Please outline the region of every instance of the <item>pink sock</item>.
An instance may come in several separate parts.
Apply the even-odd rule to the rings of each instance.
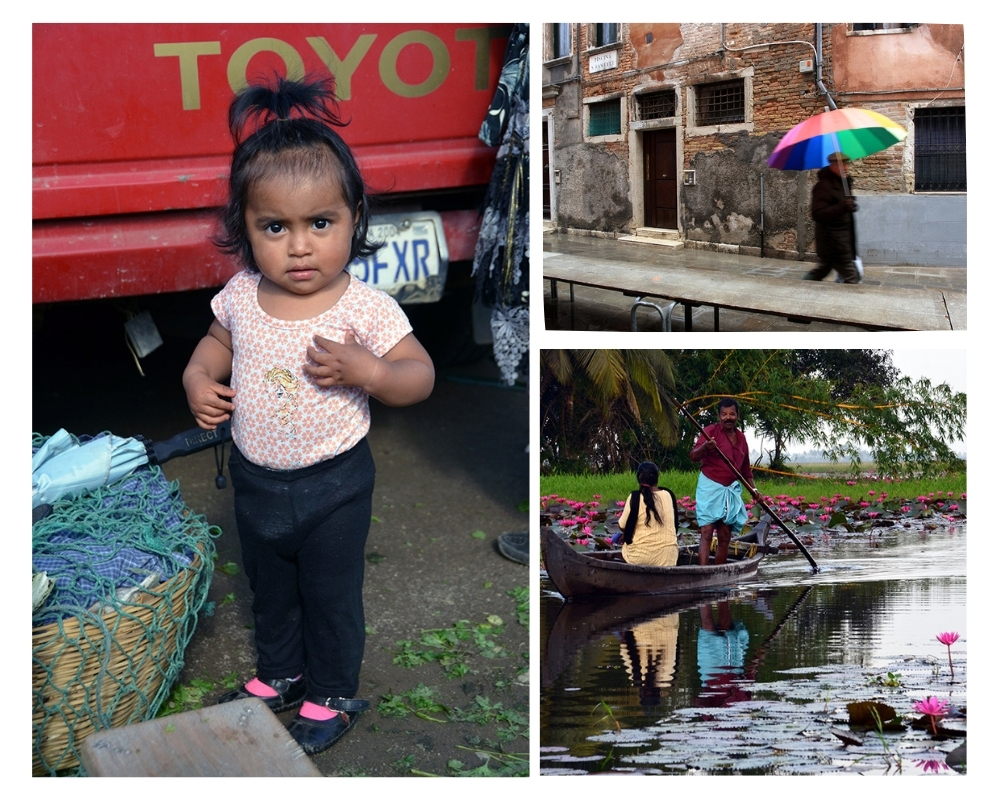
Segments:
[[[328,721],[342,712],[329,709],[323,706],[307,701],[303,703],[298,715],[305,718],[318,721]]]
[[[277,696],[278,692],[255,677],[245,685],[245,690],[255,696],[268,698]],[[302,676],[301,674],[295,678],[291,679],[293,681],[299,680]]]
[[[245,685],[245,689],[254,696],[263,697],[276,697],[279,693],[271,687],[265,684],[255,677]]]

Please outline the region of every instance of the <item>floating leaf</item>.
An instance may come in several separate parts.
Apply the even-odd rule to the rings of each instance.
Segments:
[[[903,727],[895,710],[889,705],[872,700],[847,704],[850,725],[868,729],[880,727],[884,730],[901,730]]]
[[[854,745],[859,746],[863,744],[863,736],[861,737],[857,736],[851,732],[835,728],[830,728],[830,732],[846,745]]]

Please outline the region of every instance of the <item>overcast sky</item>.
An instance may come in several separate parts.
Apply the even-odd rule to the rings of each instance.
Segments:
[[[907,350],[897,349],[893,352],[892,363],[902,373],[915,380],[921,377],[927,377],[935,386],[946,382],[955,392],[967,392],[966,375],[966,350]]]

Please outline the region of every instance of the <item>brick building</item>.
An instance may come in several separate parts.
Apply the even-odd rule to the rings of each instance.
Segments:
[[[963,26],[910,23],[703,23],[557,23],[543,26],[543,201],[545,217],[560,229],[617,237],[652,236],[697,247],[804,260],[814,257],[813,231],[807,208],[816,172],[787,172],[768,168],[767,159],[784,134],[797,123],[828,108],[864,106],[901,123],[909,132],[904,142],[852,165],[855,193],[860,196],[857,218],[859,255],[870,263],[966,266],[964,34]]]

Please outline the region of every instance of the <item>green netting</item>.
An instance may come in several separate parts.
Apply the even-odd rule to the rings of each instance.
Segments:
[[[220,532],[184,505],[177,482],[168,482],[158,467],[144,467],[111,485],[54,503],[52,513],[32,526],[34,572],[45,570],[57,585],[51,595],[33,614],[32,672],[33,684],[33,775],[79,774],[79,745],[91,732],[154,718],[183,666],[183,655],[209,591],[215,546],[213,540]],[[45,440],[34,437],[35,448]]]

